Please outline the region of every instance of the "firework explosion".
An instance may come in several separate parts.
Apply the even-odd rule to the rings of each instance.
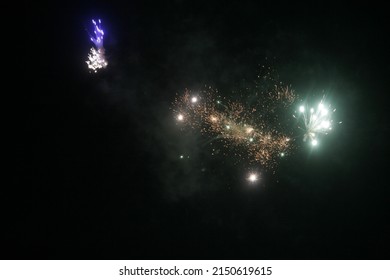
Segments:
[[[103,42],[104,32],[101,28],[101,20],[99,19],[97,23],[95,20],[91,20],[94,26],[94,36],[90,36],[90,39],[94,44],[96,48],[92,47],[89,54],[88,55],[88,59],[86,62],[88,66],[88,68],[92,70],[96,73],[98,69],[105,68],[108,64],[105,58],[105,50],[103,46]]]
[[[255,101],[244,103],[229,101],[219,95],[217,90],[209,88],[198,94],[193,94],[187,89],[182,96],[177,96],[174,102],[174,113],[177,122],[185,126],[196,129],[214,139],[222,142],[226,150],[234,150],[234,154],[238,156],[260,164],[266,167],[273,167],[276,163],[277,158],[284,155],[291,147],[290,136],[282,131],[279,119],[278,111],[290,106],[295,99],[295,94],[289,87],[285,86],[275,85],[272,89],[266,92],[260,92],[256,91],[253,95],[246,96],[248,100],[255,99]],[[241,97],[240,100],[245,99]]]
[[[294,117],[303,123],[303,129],[300,125],[300,128],[304,130],[303,140],[304,142],[309,141],[313,147],[318,145],[318,136],[328,134],[332,129],[333,120],[332,119],[332,115],[337,109],[332,109],[330,105],[325,104],[324,97],[319,103],[317,107],[311,107],[309,110],[309,106],[305,105],[301,105],[298,112],[296,112],[297,116],[293,115]]]

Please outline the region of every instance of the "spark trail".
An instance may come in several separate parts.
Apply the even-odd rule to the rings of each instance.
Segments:
[[[94,26],[94,35],[90,36],[90,40],[94,43],[95,47],[90,48],[90,52],[88,55],[88,59],[86,62],[88,66],[88,68],[95,72],[95,73],[100,69],[105,68],[108,64],[105,57],[105,50],[103,46],[104,31],[101,27],[101,20],[99,19],[98,21],[92,20],[92,22]]]
[[[266,167],[273,167],[276,163],[278,158],[286,153],[291,147],[290,135],[282,131],[279,119],[278,110],[283,110],[294,102],[295,95],[292,89],[286,86],[275,85],[269,92],[256,92],[251,96],[246,97],[254,97],[255,101],[250,103],[235,101],[229,101],[224,98],[215,90],[210,87],[198,94],[194,94],[187,90],[181,95],[176,97],[173,110],[178,124],[198,130],[203,134],[222,142],[227,151],[232,151],[236,155],[251,162],[257,162]]]

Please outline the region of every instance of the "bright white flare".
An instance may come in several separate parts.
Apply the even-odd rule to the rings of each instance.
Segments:
[[[180,114],[177,116],[177,120],[182,121],[184,120],[184,116],[181,114]]]
[[[256,173],[252,173],[248,176],[247,180],[252,183],[256,182],[258,179],[258,175]]]

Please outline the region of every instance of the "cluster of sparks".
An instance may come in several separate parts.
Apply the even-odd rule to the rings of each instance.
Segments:
[[[252,105],[247,106],[239,102],[231,101],[227,101],[218,94],[218,91],[209,88],[203,91],[199,94],[193,94],[187,89],[184,94],[176,97],[174,104],[174,111],[177,123],[199,130],[201,133],[206,134],[222,143],[226,148],[226,150],[233,150],[235,155],[253,162],[257,162],[266,167],[273,167],[279,157],[284,155],[291,148],[291,137],[279,129],[278,115],[272,115],[278,105],[284,106],[289,105],[295,100],[295,93],[288,87],[281,87],[275,86],[272,91],[267,93],[264,98],[261,98],[262,94],[255,94],[256,100]],[[249,181],[256,181],[253,176]]]
[[[333,122],[332,115],[337,109],[332,109],[330,105],[326,105],[323,98],[316,107],[312,107],[310,108],[306,105],[301,105],[298,112],[296,112],[299,116],[293,115],[297,120],[302,120],[304,128],[302,128],[304,131],[303,141],[307,141],[311,143],[312,146],[317,146],[319,142],[319,136],[328,134],[332,129]]]
[[[95,20],[91,20],[94,26],[94,35],[90,36],[90,40],[94,43],[95,47],[92,47],[89,54],[88,55],[88,59],[86,62],[88,66],[88,68],[95,72],[95,73],[100,69],[105,68],[108,64],[105,57],[105,50],[103,46],[103,42],[104,32],[102,28],[101,27],[101,20],[99,19],[97,23]]]

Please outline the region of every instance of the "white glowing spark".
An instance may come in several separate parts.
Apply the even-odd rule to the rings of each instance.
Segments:
[[[252,173],[248,176],[247,180],[252,183],[256,182],[258,179],[258,175],[256,173]]]
[[[191,98],[191,102],[194,103],[196,103],[198,100],[198,98],[194,96],[194,97]]]
[[[184,120],[184,116],[181,114],[180,114],[177,116],[177,120],[182,121]]]

